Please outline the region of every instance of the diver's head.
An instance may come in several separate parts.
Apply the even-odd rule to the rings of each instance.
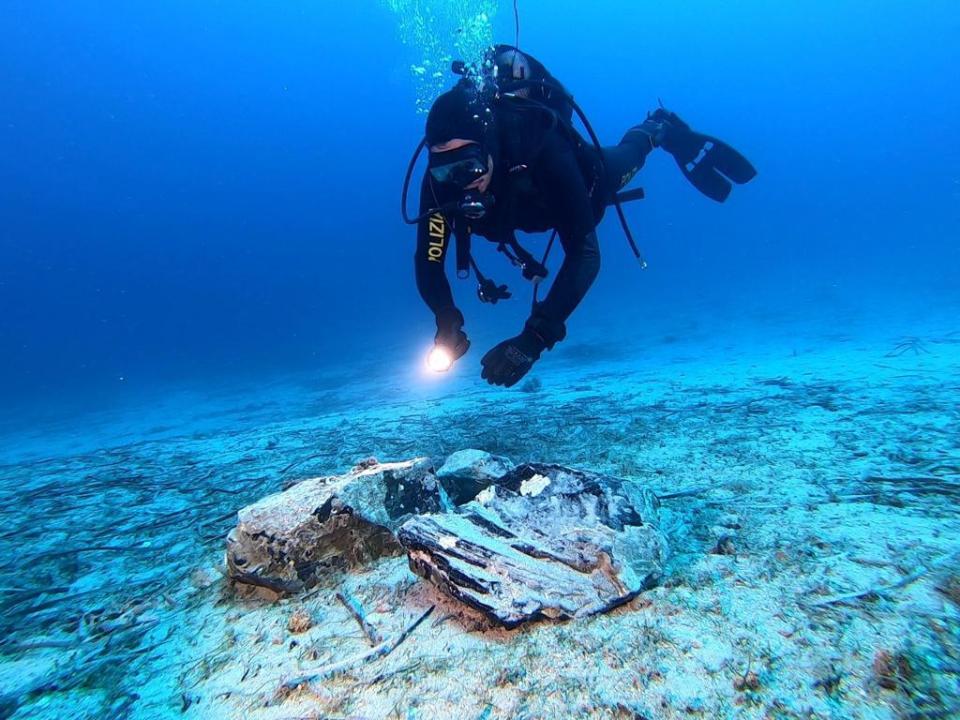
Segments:
[[[482,143],[490,137],[494,122],[493,112],[487,97],[468,79],[463,79],[450,90],[437,97],[432,105],[427,117],[425,131],[426,138],[429,145],[435,145],[456,138],[471,140]]]
[[[428,114],[425,133],[429,151],[428,167],[433,182],[454,192],[469,195],[484,195],[488,191],[493,171],[496,142],[496,132],[490,107],[481,100],[481,95],[468,83],[462,83],[437,98]],[[473,203],[467,202],[468,206],[474,207]]]

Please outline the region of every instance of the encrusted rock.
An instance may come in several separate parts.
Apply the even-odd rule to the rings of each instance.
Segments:
[[[735,677],[733,680],[733,686],[736,691],[741,692],[754,691],[759,690],[761,685],[760,683],[759,676],[754,672],[750,671],[743,675]]]
[[[724,535],[717,539],[716,544],[711,552],[717,555],[736,555],[736,550],[735,545],[730,535]]]
[[[411,568],[446,593],[506,627],[514,627],[526,621],[545,618],[566,619],[604,612],[627,602],[659,581],[668,546],[658,528],[657,501],[652,492],[638,485],[610,477],[551,465],[525,464],[507,473],[455,513],[420,515],[405,522],[397,536],[407,550]]]
[[[310,614],[305,610],[301,608],[294,611],[291,615],[288,621],[288,630],[294,634],[300,634],[305,632],[312,628],[313,624],[313,620]]]
[[[313,585],[326,574],[364,563],[381,556],[402,552],[393,534],[403,522],[414,514],[437,512],[451,506],[427,459],[382,464],[367,460],[344,475],[316,478],[303,481],[283,492],[269,496],[239,511],[238,523],[227,540],[227,572],[234,581],[265,587],[279,593],[291,593]]]
[[[514,465],[509,459],[491,454],[482,450],[466,449],[451,454],[437,472],[437,476],[454,504],[460,505],[474,499],[479,493],[513,469]]]

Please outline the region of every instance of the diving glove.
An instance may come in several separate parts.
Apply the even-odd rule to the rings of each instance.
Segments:
[[[540,357],[547,344],[541,336],[528,325],[519,335],[502,342],[485,354],[481,361],[483,368],[481,377],[491,384],[512,387],[528,372]]]
[[[441,347],[450,353],[451,363],[463,357],[470,347],[470,341],[462,329],[464,322],[463,314],[453,306],[439,312],[436,317],[437,331],[435,338],[435,346]]]
[[[732,189],[732,183],[744,184],[756,177],[757,171],[745,157],[726,143],[714,137],[696,132],[676,114],[661,107],[649,114],[647,119],[639,128],[648,134],[654,147],[660,147],[673,156],[685,177],[703,194],[718,202],[725,202]]]

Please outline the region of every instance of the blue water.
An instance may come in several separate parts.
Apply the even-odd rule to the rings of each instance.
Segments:
[[[395,457],[444,449],[447,435],[470,443],[468,421],[483,420],[483,437],[545,460],[588,462],[596,455],[572,435],[547,448],[496,434],[497,411],[522,413],[520,397],[479,382],[479,359],[489,346],[518,332],[529,310],[530,288],[494,249],[475,243],[480,265],[515,291],[515,300],[492,308],[478,303],[471,283],[452,280],[474,347],[448,378],[426,380],[419,368],[435,327],[414,286],[414,230],[400,222],[400,185],[433,95],[453,82],[448,60],[492,40],[514,41],[513,3],[399,0],[311,1],[130,0],[125,2],[6,0],[0,8],[0,460],[0,501],[17,508],[27,485],[36,519],[6,520],[38,542],[61,541],[36,529],[56,517],[70,543],[102,544],[116,521],[119,542],[140,542],[138,508],[181,512],[150,480],[201,507],[179,531],[203,535],[194,546],[166,558],[167,571],[220,556],[230,511],[282,486],[289,464],[328,451],[312,472],[340,472],[353,451]],[[571,90],[605,143],[613,144],[661,101],[696,128],[725,139],[750,158],[760,175],[721,206],[696,193],[664,152],[653,153],[636,181],[648,196],[626,210],[650,268],[639,269],[612,215],[600,227],[603,266],[599,278],[568,324],[568,338],[534,367],[551,413],[566,407],[561,391],[617,395],[610,377],[620,377],[637,406],[671,410],[651,423],[695,419],[725,381],[749,404],[751,375],[813,379],[844,399],[854,437],[858,393],[890,412],[908,399],[921,407],[885,457],[957,455],[956,439],[937,446],[925,432],[935,425],[954,438],[960,297],[960,97],[956,81],[960,13],[955,0],[808,0],[656,3],[520,0],[520,43]],[[23,593],[53,584],[79,592],[142,572],[85,555],[83,562],[11,581]],[[130,464],[112,514],[91,525],[44,489],[92,485],[69,502],[97,515],[117,456]],[[785,445],[798,453],[823,427],[801,410]],[[213,498],[202,483],[228,466],[240,489]],[[390,423],[410,412],[439,424],[402,433]],[[596,461],[614,471],[617,452],[641,447],[631,437]],[[152,695],[176,717],[178,689]],[[383,401],[384,426],[357,415]],[[903,390],[899,362],[924,380]],[[61,462],[42,471],[14,461],[44,458]],[[686,429],[663,438],[660,448],[687,443]],[[7,550],[19,572],[32,570],[28,557]],[[688,391],[704,403],[676,411]],[[3,541],[26,542],[4,523]],[[872,380],[877,360],[888,363],[880,380]],[[828,466],[823,477],[857,474]],[[256,455],[257,478],[241,464]]]
[[[415,292],[411,264],[413,232],[398,221],[398,193],[406,161],[423,128],[411,66],[421,61],[421,47],[401,44],[397,15],[379,3],[256,2],[52,3],[12,0],[3,7],[0,104],[0,396],[16,413],[72,402],[88,408],[151,394],[169,383],[202,384],[232,376],[258,377],[320,367],[350,351],[378,356],[385,367],[408,361],[396,344],[429,342],[431,320]],[[901,2],[599,3],[522,2],[522,43],[572,89],[605,142],[613,142],[661,99],[693,125],[728,140],[751,158],[761,175],[719,207],[689,188],[666,155],[653,156],[638,181],[650,199],[629,209],[651,269],[639,273],[615,224],[601,228],[605,264],[600,279],[570,324],[571,337],[596,321],[623,318],[612,333],[627,333],[651,320],[697,321],[708,333],[767,314],[816,319],[859,316],[879,324],[906,311],[947,312],[959,301],[960,96],[952,79],[960,15],[950,1]],[[522,320],[526,299],[495,311],[475,305],[470,284],[459,284],[469,326],[511,336]],[[490,24],[497,38],[513,39],[513,14],[504,2]],[[497,276],[520,286],[509,267],[492,260]]]

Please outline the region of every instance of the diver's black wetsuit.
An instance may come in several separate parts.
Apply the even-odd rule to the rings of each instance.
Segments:
[[[625,186],[642,166],[653,145],[648,134],[636,127],[627,133],[619,145],[603,149],[603,163],[599,162],[598,151],[557,118],[517,99],[517,107],[500,109],[497,118],[499,149],[489,190],[495,198],[495,205],[481,221],[469,221],[460,216],[435,214],[419,222],[415,259],[416,281],[421,296],[438,318],[456,309],[444,267],[452,233],[478,235],[498,243],[512,239],[516,230],[540,232],[556,229],[566,256],[546,298],[537,305],[530,320],[549,348],[566,336],[566,320],[582,300],[600,269],[600,253],[595,229],[614,194]],[[440,191],[427,175],[421,185],[420,214],[442,205],[451,198],[435,196]]]

